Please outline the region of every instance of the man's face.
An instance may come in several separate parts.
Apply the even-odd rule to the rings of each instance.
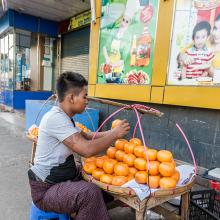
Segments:
[[[206,41],[208,37],[207,31],[204,29],[201,30],[196,32],[194,39],[194,43],[196,48],[198,49],[202,49],[205,45]]]
[[[80,95],[75,95],[74,98],[73,108],[72,108],[74,112],[74,113],[78,113],[78,114],[83,112],[85,109],[88,103],[87,96],[87,88],[88,87],[84,86],[80,93],[78,94]]]

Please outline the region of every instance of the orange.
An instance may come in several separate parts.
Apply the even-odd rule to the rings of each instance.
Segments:
[[[159,173],[159,168],[160,162],[158,161],[151,161],[149,162],[150,164],[149,174],[151,175],[158,175]]]
[[[171,162],[173,158],[173,156],[171,152],[167,150],[160,150],[159,152],[158,150],[157,156],[157,160],[161,162]]]
[[[135,181],[138,183],[142,184],[146,184],[148,181],[148,173],[145,171],[138,171],[135,175]]]
[[[96,166],[94,162],[86,162],[88,163],[84,163],[83,168],[86,173],[91,174],[92,174],[92,173],[96,168]]]
[[[144,155],[144,153],[145,151],[143,146],[135,146],[134,149],[134,153],[136,157],[143,157]]]
[[[103,164],[103,170],[106,172],[104,173],[111,174],[114,172],[114,167],[117,162],[116,160],[112,159],[107,159]]]
[[[161,178],[159,183],[161,188],[164,189],[172,189],[176,187],[176,180],[172,179],[174,178],[168,177],[164,177],[162,178]]]
[[[126,142],[124,146],[124,150],[127,154],[131,153],[132,155],[134,151],[134,147],[136,146],[134,143],[128,142],[127,143]]]
[[[157,160],[157,150],[153,149],[147,149],[148,157],[149,161],[153,161]],[[146,160],[146,153],[144,150],[144,156],[143,156]]]
[[[173,175],[175,170],[175,169],[174,165],[170,162],[162,162],[159,166],[159,171],[162,176],[169,177]]]
[[[127,176],[129,174],[129,170],[128,165],[124,163],[119,162],[115,164],[114,169],[114,173],[118,176]]]
[[[133,177],[135,175],[138,170],[134,167],[129,167],[129,175],[130,173]]]
[[[148,182],[149,187],[154,189],[159,187],[160,177],[161,176],[156,175],[154,176],[149,176],[149,184]]]
[[[121,150],[117,150],[115,154],[115,158],[119,161],[123,161],[125,154],[125,152]]]
[[[125,154],[124,159],[123,157],[123,162],[129,166],[130,167],[132,167],[134,164],[134,160],[137,158],[132,154]]]
[[[84,163],[93,162],[94,162],[96,161],[96,157],[93,156],[93,157],[86,158],[84,161]]]
[[[136,158],[134,161],[134,167],[138,169],[139,170],[144,171],[142,170],[146,170],[146,165],[147,163],[145,159],[141,158]]]
[[[106,159],[107,159],[106,156],[101,156],[103,157],[97,157],[96,160],[96,166],[99,168],[103,168],[103,164]]]
[[[124,176],[113,176],[112,183],[112,185],[119,186],[120,186],[124,184],[128,181],[128,178]]]
[[[112,128],[113,129],[122,121],[119,119],[115,119],[112,123],[111,129]]]
[[[100,180],[101,175],[105,173],[104,172],[102,169],[98,168],[97,168],[93,170],[92,175],[95,179]]]
[[[175,168],[176,166],[176,162],[173,158],[171,161],[171,162],[174,166]]]
[[[135,144],[136,145],[142,145],[142,141],[138,138],[132,138],[128,141]]]
[[[107,184],[111,184],[112,182],[113,176],[109,174],[102,174],[100,177],[100,181]]]
[[[115,145],[116,149],[120,150],[124,150],[124,146],[128,141],[124,139],[118,139],[117,141],[116,139]]]
[[[170,177],[174,179],[175,179],[178,184],[179,178],[180,180],[180,175],[179,171],[175,169],[175,170],[172,176]]]
[[[134,174],[133,176],[130,172],[127,177],[129,182],[130,180],[134,179]]]
[[[115,154],[117,150],[115,147],[110,147],[108,148],[106,153],[108,157],[114,159],[115,158]]]

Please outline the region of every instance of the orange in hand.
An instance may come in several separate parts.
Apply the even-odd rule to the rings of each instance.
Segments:
[[[122,121],[119,119],[115,119],[112,123],[111,129],[112,128],[113,129]]]

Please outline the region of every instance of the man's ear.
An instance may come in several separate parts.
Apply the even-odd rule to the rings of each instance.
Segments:
[[[71,95],[70,93],[69,98],[70,103],[72,103],[72,105],[75,101],[75,97],[72,93]]]

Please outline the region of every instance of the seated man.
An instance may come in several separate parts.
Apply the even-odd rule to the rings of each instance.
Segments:
[[[74,160],[73,152],[85,157],[89,157],[97,154],[107,149],[116,139],[121,138],[128,133],[130,128],[128,123],[124,120],[119,123],[114,129],[104,132],[99,132],[94,140],[91,140],[94,133],[85,133],[76,127],[72,117],[76,114],[82,113],[85,109],[87,104],[87,82],[83,76],[78,73],[67,72],[60,75],[58,79],[56,88],[59,102],[59,106],[54,106],[50,111],[45,114],[41,121],[39,128],[39,134],[35,157],[34,164],[28,172],[29,180],[31,191],[32,199],[35,205],[42,210],[70,214],[76,212],[77,214],[75,219],[86,220],[102,220],[109,219],[108,215],[101,191],[95,184],[86,182],[81,179],[80,171],[76,167]]]

